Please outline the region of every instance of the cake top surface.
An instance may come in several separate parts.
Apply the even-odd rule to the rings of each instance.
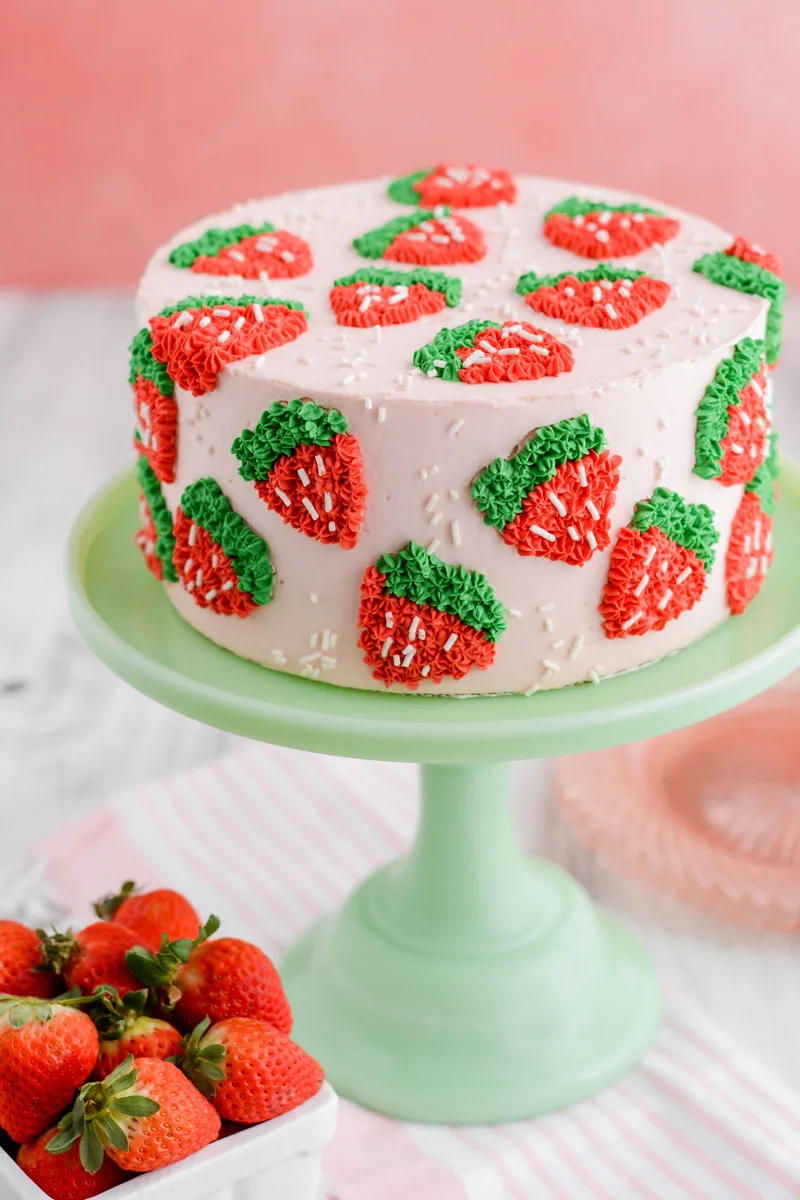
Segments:
[[[769,304],[764,298],[718,286],[691,269],[700,256],[727,249],[733,239],[727,232],[702,219],[632,193],[551,179],[520,176],[515,200],[486,207],[453,207],[449,215],[459,241],[476,226],[487,247],[481,260],[448,264],[389,261],[385,249],[393,237],[416,235],[423,220],[433,241],[447,212],[439,207],[415,213],[414,203],[400,203],[389,194],[390,178],[320,188],[249,201],[194,223],[157,250],[143,276],[137,298],[137,315],[142,325],[162,310],[190,297],[283,299],[304,305],[309,328],[292,342],[229,364],[226,371],[271,383],[293,395],[335,396],[352,395],[390,403],[394,400],[528,402],[539,397],[597,392],[632,376],[649,377],[672,365],[707,357],[715,363],[722,350],[744,337]],[[558,276],[591,272],[605,262],[623,275],[602,287],[629,288],[624,271],[642,272],[671,286],[665,302],[629,328],[588,328],[530,308],[525,299],[525,287],[556,286]],[[470,325],[483,320],[515,330],[523,323],[555,338],[573,357],[572,368],[553,375],[467,387],[445,371],[440,330],[468,328],[448,343],[466,345],[461,362],[487,362],[481,336]],[[627,257],[585,257],[552,243],[544,233],[546,215],[557,206],[580,225],[593,219],[568,200],[575,198],[608,206],[643,207],[680,223],[674,237]],[[334,282],[374,269],[396,272],[415,271],[433,287],[449,291],[448,306],[403,324],[365,328],[339,325],[329,298]],[[306,242],[314,259],[311,268],[291,278],[246,278],[233,274],[206,273],[174,261],[196,264],[199,253],[219,250],[219,239],[201,240],[208,231],[247,226],[258,232],[266,223]],[[503,343],[498,328],[494,346],[526,345],[515,338]],[[447,284],[453,278],[462,281],[460,298]],[[298,243],[290,239],[289,259],[296,258]]]

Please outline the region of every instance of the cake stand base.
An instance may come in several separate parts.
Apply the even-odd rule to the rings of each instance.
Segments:
[[[515,835],[508,797],[508,765],[422,767],[422,816],[418,839],[409,857],[367,879],[339,912],[324,919],[294,947],[282,967],[295,1018],[295,1036],[325,1067],[337,1090],[364,1105],[399,1118],[452,1123],[483,1123],[513,1120],[561,1108],[594,1093],[627,1072],[648,1047],[661,1015],[661,995],[652,965],[635,938],[593,905],[585,891],[556,865],[526,857]]]

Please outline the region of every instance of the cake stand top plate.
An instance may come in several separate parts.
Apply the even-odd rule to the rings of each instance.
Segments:
[[[585,684],[525,697],[429,698],[346,689],[270,670],[237,657],[205,639],[178,616],[158,582],[145,570],[133,541],[138,513],[136,483],[132,469],[114,478],[90,500],[75,524],[67,553],[71,611],[87,643],[112,670],[136,688],[168,706],[215,727],[266,742],[327,754],[399,761],[461,763],[556,756],[626,743],[692,724],[737,705],[776,683],[800,663],[800,473],[784,462],[774,530],[775,564],[761,593],[744,615],[730,620],[701,642],[655,665],[595,685]]]

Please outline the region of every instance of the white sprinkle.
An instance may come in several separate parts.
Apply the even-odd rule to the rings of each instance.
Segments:
[[[431,518],[429,524],[433,526],[437,525],[443,518],[443,514],[440,512],[436,512]]]
[[[281,489],[276,487],[275,491],[278,497],[286,507],[291,507],[291,500],[287,494]]]
[[[539,690],[539,684],[535,683],[525,690],[522,694],[527,697],[531,696]]]
[[[319,514],[310,500],[305,495],[302,499],[302,503],[315,521],[319,519]]]
[[[199,323],[199,327],[204,328],[208,326],[211,322],[211,316],[205,315],[200,319]]]
[[[600,515],[595,505],[592,500],[586,500],[585,507],[588,512],[593,520],[598,520]]]
[[[607,230],[603,229],[596,230],[595,236],[596,240],[602,243],[606,243],[610,241],[610,236]]]
[[[736,443],[731,443],[730,446],[731,451],[736,454],[744,454],[744,447]]]
[[[310,596],[310,601],[315,604],[317,604],[319,599],[319,597],[317,593],[311,593]]]
[[[427,547],[427,552],[430,554],[434,554],[441,542],[437,539],[433,539]]]
[[[592,298],[593,302],[600,302],[602,299],[602,292],[599,286],[595,286],[592,291]]]
[[[336,525],[335,521],[331,520],[328,524],[328,532],[336,532]]]
[[[430,672],[430,665],[425,665],[421,670],[421,675],[426,678]]]
[[[554,672],[558,672],[560,669],[560,665],[551,660],[547,659],[542,659],[542,665],[549,671]]]
[[[185,586],[185,590],[190,593],[194,591],[195,587],[194,581],[189,581]]]
[[[184,573],[189,574],[193,567],[193,559],[189,558],[186,562],[184,568]]]
[[[182,310],[178,315],[171,326],[176,329],[181,327],[188,322],[191,323],[192,319],[192,314],[186,310]]]
[[[225,593],[233,588],[234,584],[232,580],[227,580],[223,585],[221,590]]]
[[[550,490],[547,495],[549,500],[561,517],[565,516],[567,511],[565,506],[558,496]]]
[[[618,315],[613,305],[607,302],[604,307],[605,311],[610,319],[614,320],[618,319]]]
[[[245,323],[245,319],[243,315],[240,315],[234,323],[234,329],[237,330],[242,328]]]
[[[205,594],[204,599],[210,602],[216,597],[218,593],[217,589],[212,589]]]
[[[198,587],[202,586],[203,578],[203,573],[202,569],[198,569],[196,573],[195,580],[196,584]]]
[[[364,405],[366,410],[371,410],[373,406],[372,398],[364,398]]]
[[[451,649],[458,639],[458,634],[452,633],[448,638],[443,647],[443,651],[447,652]]]
[[[252,306],[253,315],[256,323],[263,323],[263,310],[261,304],[254,303]]]
[[[217,569],[219,566],[219,556],[215,554],[212,557],[211,564],[213,569]]]
[[[339,386],[346,386],[355,381],[357,377],[356,373],[352,372],[349,373],[341,379]]]
[[[552,676],[553,672],[549,669],[545,669],[540,677],[540,683],[547,683]]]
[[[563,290],[567,296],[572,297],[575,295],[575,289],[570,286],[565,286]]]
[[[384,642],[382,646],[381,652],[381,656],[383,659],[387,658],[393,641],[393,639],[390,635]]]
[[[224,343],[231,338],[231,334],[229,330],[224,330],[218,335],[217,339],[218,343]]]
[[[462,419],[458,419],[449,426],[448,431],[449,436],[453,437],[456,436],[462,426],[463,426],[464,422]]]
[[[535,524],[530,526],[530,531],[548,541],[552,542],[556,540],[556,536],[540,527],[541,526]]]
[[[540,613],[544,613],[554,611],[556,606],[551,603],[537,606],[537,611]]]
[[[630,628],[643,617],[644,614],[642,610],[638,610],[631,618],[622,623],[621,629],[626,630]]]
[[[386,410],[384,406],[380,406],[377,413],[377,423],[384,423],[386,416]]]
[[[597,541],[593,531],[589,530],[586,534],[586,539],[591,549],[594,550],[597,548]]]
[[[452,521],[450,526],[451,532],[451,537],[452,541],[455,546],[460,546],[461,542],[459,522],[457,521]]]
[[[667,589],[659,601],[657,607],[661,610],[665,609],[667,605],[672,597],[673,593],[671,589]]]
[[[564,645],[564,639],[558,639],[550,643],[550,648],[556,650],[561,649]]]
[[[553,619],[549,617],[546,617],[543,622],[543,628],[545,632],[552,632],[554,625]]]
[[[310,479],[305,469],[300,467],[297,472],[297,473],[301,481],[304,486],[308,486],[310,483]]]
[[[655,556],[656,552],[656,547],[651,545],[648,549],[644,562],[645,567],[649,566]]]
[[[299,665],[304,665],[315,662],[320,660],[321,656],[320,650],[301,657],[298,659]]]
[[[414,642],[418,630],[421,618],[415,615],[409,628],[409,640]]]
[[[214,315],[219,316],[226,316],[226,317],[231,315],[230,310],[226,308],[214,308],[213,311]]]
[[[582,633],[575,636],[568,654],[568,658],[571,662],[577,657],[582,649],[585,642],[585,635]]]
[[[599,675],[595,669],[589,670],[589,678],[592,683],[596,685],[600,684],[601,680]]]
[[[192,547],[196,544],[197,536],[197,528],[196,524],[192,524],[189,533],[187,541],[189,546]]]
[[[438,465],[434,464],[430,469],[430,476],[434,476],[438,475],[440,469]]]

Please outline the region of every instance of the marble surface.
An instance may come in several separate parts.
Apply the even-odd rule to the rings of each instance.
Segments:
[[[129,457],[131,417],[126,347],[135,328],[131,295],[98,293],[19,295],[0,292],[0,500],[4,547],[0,594],[0,914],[4,873],[14,870],[42,836],[55,830],[60,822],[92,812],[114,789],[198,762],[221,751],[236,740],[161,707],[118,680],[83,646],[69,618],[63,580],[63,552],[70,525],[83,500]],[[800,1089],[800,956],[797,936],[757,935],[701,917],[615,876],[580,849],[553,813],[546,766],[523,763],[516,768],[520,823],[537,850],[569,866],[597,897],[639,930],[657,959],[667,985],[689,995],[724,1027]],[[776,381],[779,424],[785,449],[800,457],[800,419],[793,410],[793,391],[800,386],[800,301],[789,304],[786,352]]]

